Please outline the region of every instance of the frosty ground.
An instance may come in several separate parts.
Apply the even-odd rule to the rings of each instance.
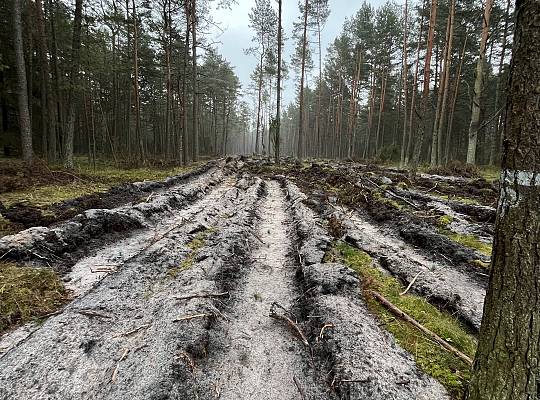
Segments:
[[[316,161],[302,164],[287,161],[279,165],[263,159],[235,158],[210,162],[193,171],[158,182],[142,182],[129,185],[129,194],[101,209],[88,209],[45,227],[33,227],[0,239],[1,260],[21,268],[51,268],[60,276],[71,296],[62,307],[34,322],[14,324],[0,339],[0,398],[43,399],[458,399],[468,378],[469,365],[384,308],[371,294],[379,293],[463,353],[472,358],[486,291],[497,187],[483,179],[423,174],[412,176],[408,171],[372,165]],[[112,188],[105,198],[119,189]]]

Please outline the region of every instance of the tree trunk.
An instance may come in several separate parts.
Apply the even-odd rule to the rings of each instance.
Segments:
[[[376,140],[376,154],[378,154],[384,144],[384,138],[381,138],[381,131],[380,133],[382,119],[382,115],[384,111],[385,103],[386,92],[387,76],[388,72],[384,71],[382,74],[381,83],[381,90],[379,108],[378,121],[377,125]]]
[[[308,0],[305,0],[304,5],[304,23],[303,27],[302,48],[301,76],[299,102],[300,100],[299,109],[299,121],[297,149],[297,159],[301,161],[304,157],[304,95],[305,73],[306,60],[307,38],[308,9]]]
[[[430,71],[433,46],[433,42],[437,10],[437,0],[431,0],[430,18],[428,31],[427,48],[425,60],[424,71],[423,91],[419,113],[417,113],[419,120],[417,131],[417,136],[414,148],[413,157],[413,171],[416,171],[419,161],[423,143],[425,138],[429,97],[429,90],[431,71]]]
[[[408,115],[407,111],[408,91],[408,59],[407,51],[408,27],[408,0],[405,0],[404,11],[404,27],[403,50],[403,60],[402,75],[403,81],[402,85],[404,110],[403,111],[404,115],[403,122],[403,130],[401,150],[400,159],[400,165],[402,168],[405,164],[405,153],[406,149],[407,129],[407,123]]]
[[[32,163],[33,156],[32,141],[32,136],[29,110],[26,71],[22,33],[21,8],[21,0],[13,0],[14,45],[16,61],[17,85],[17,93],[19,117],[19,124],[21,139],[23,160],[28,164]]]
[[[490,18],[494,0],[486,0],[484,12],[482,33],[479,54],[479,58],[477,63],[472,108],[471,120],[469,128],[469,135],[467,157],[467,163],[475,164],[476,160],[476,151],[481,109],[481,98],[483,89],[484,77],[484,71],[486,50],[486,46],[488,38]]]
[[[456,76],[454,93],[451,108],[450,106],[449,119],[447,129],[446,143],[445,156],[445,162],[448,163],[449,159],[450,146],[453,127],[453,123],[455,111],[459,90],[461,79],[461,73],[465,56],[467,41],[468,37],[465,36],[463,49],[460,57],[459,64]]]
[[[540,143],[538,139],[540,123],[538,108],[540,81],[540,65],[532,60],[540,59],[540,2],[536,0],[517,0],[516,5],[517,18],[506,109],[504,149],[501,181],[502,185],[497,214],[490,280],[485,301],[483,318],[468,396],[468,400],[537,400],[540,394],[540,344],[540,213]]]
[[[259,155],[260,149],[259,144],[262,137],[261,126],[261,117],[262,101],[263,79],[263,70],[264,54],[265,50],[263,45],[260,58],[259,71],[258,92],[257,114],[256,131],[255,153]],[[263,40],[260,41],[263,42]]]
[[[187,71],[189,55],[189,43],[191,22],[190,19],[189,1],[184,1],[184,9],[186,21],[186,28],[184,44],[184,50],[182,70],[183,71],[182,80],[182,108],[181,112],[182,118],[182,162],[185,167],[188,163],[188,135],[187,106]]]
[[[282,63],[282,0],[278,0],[278,44],[277,87],[277,95],[275,136],[275,142],[274,147],[275,153],[274,155],[276,164],[280,162],[280,152],[281,110],[281,97]]]
[[[447,20],[447,25],[444,52],[442,62],[441,74],[438,95],[437,105],[432,136],[431,157],[431,166],[434,167],[442,162],[442,126],[443,126],[447,100],[450,68],[452,51],[453,33],[455,6],[455,0],[452,0]]]
[[[192,64],[193,70],[192,81],[193,91],[192,134],[192,160],[197,163],[199,156],[199,143],[198,98],[198,81],[197,58],[197,23],[196,0],[192,0],[191,18],[192,28]]]
[[[80,52],[82,17],[82,12],[83,0],[75,0],[75,9],[73,29],[72,51],[71,62],[70,85],[68,99],[68,105],[69,109],[67,126],[64,141],[64,165],[66,169],[74,169],[73,156],[75,120],[75,91],[78,84],[79,78]]]
[[[133,54],[134,76],[133,81],[134,85],[135,115],[135,137],[138,142],[139,152],[139,160],[143,165],[145,162],[145,151],[141,128],[140,104],[139,83],[138,51],[138,40],[137,13],[135,0],[132,0],[133,16]]]
[[[512,0],[508,0],[505,15],[505,20],[502,38],[501,52],[497,82],[495,106],[494,107],[494,112],[498,112],[502,97],[504,96],[503,70],[507,47],[507,40],[510,16],[510,11]],[[496,156],[498,156],[500,152],[500,139],[503,120],[501,113],[496,122],[495,133],[490,148],[490,155],[489,164],[494,166]]]

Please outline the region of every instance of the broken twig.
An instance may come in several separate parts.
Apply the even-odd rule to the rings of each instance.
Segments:
[[[400,293],[400,296],[404,296],[409,291],[423,271],[421,271],[416,274],[416,275],[411,281],[407,287],[404,291]]]
[[[189,300],[195,298],[216,298],[229,296],[229,292],[224,292],[222,293],[205,293],[195,294],[177,297],[174,298],[177,300]]]
[[[395,315],[400,318],[410,323],[419,330],[428,336],[448,351],[456,356],[469,365],[472,366],[473,362],[472,359],[451,345],[439,336],[422,325],[414,319],[394,305],[383,296],[377,292],[371,291],[372,295],[384,306]]]
[[[210,316],[210,314],[202,313],[201,314],[197,314],[184,316],[173,320],[173,322],[176,322],[187,321],[199,318],[205,318]]]
[[[295,322],[284,314],[280,314],[276,312],[276,308],[279,308],[286,312],[288,311],[282,306],[275,302],[271,306],[269,317],[286,322],[293,331],[297,334],[299,338],[306,347],[309,347],[309,343],[306,337],[302,331]]]
[[[116,382],[119,368],[120,362],[124,360],[129,352],[129,348],[126,348],[123,353],[121,357],[118,361],[113,372],[111,379],[111,380],[114,384]]]

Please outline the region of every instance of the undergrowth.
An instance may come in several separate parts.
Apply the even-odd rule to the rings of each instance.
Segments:
[[[481,241],[476,236],[472,235],[457,234],[446,229],[440,227],[439,232],[446,236],[453,241],[462,245],[469,248],[476,250],[482,254],[487,256],[491,256],[492,252],[492,245]]]
[[[380,293],[396,306],[458,349],[472,358],[475,352],[477,343],[476,339],[462,324],[449,314],[432,305],[422,297],[410,294],[400,295],[404,290],[403,285],[396,279],[384,273],[373,265],[371,257],[366,253],[343,242],[337,242],[326,256],[326,262],[336,261],[343,263],[357,272],[363,281],[364,296],[369,309],[379,318],[385,328],[392,333],[399,344],[413,355],[418,366],[426,373],[440,381],[455,399],[462,398],[470,378],[470,369],[469,365],[445,350],[410,324],[402,320],[398,319],[369,294],[370,289]]]
[[[18,324],[36,320],[59,309],[69,298],[69,294],[59,277],[52,269],[44,268],[20,267],[11,263],[0,263],[0,333]]]

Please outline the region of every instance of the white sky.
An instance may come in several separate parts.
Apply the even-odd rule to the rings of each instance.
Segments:
[[[218,28],[213,28],[212,40],[220,43],[216,44],[221,54],[235,67],[236,72],[241,82],[245,91],[250,83],[250,75],[256,66],[257,62],[255,56],[245,56],[244,49],[253,45],[251,41],[253,34],[249,27],[248,13],[255,4],[255,0],[237,0],[237,4],[231,6],[230,10],[212,10],[214,21],[225,31],[221,33]],[[355,14],[360,7],[363,0],[348,1],[344,0],[328,0],[331,12],[322,34],[323,61],[326,54],[326,49],[341,32],[345,19]],[[294,45],[291,38],[293,22],[298,19],[299,13],[297,0],[283,0],[283,23],[285,34],[288,39],[285,43],[284,54],[285,61],[289,64]],[[295,89],[292,70],[289,79],[284,85],[283,101],[285,105],[293,101],[295,96]],[[372,0],[368,2],[377,7],[385,2],[384,0]],[[314,52],[314,60],[318,59]],[[274,5],[277,10],[277,0]]]

